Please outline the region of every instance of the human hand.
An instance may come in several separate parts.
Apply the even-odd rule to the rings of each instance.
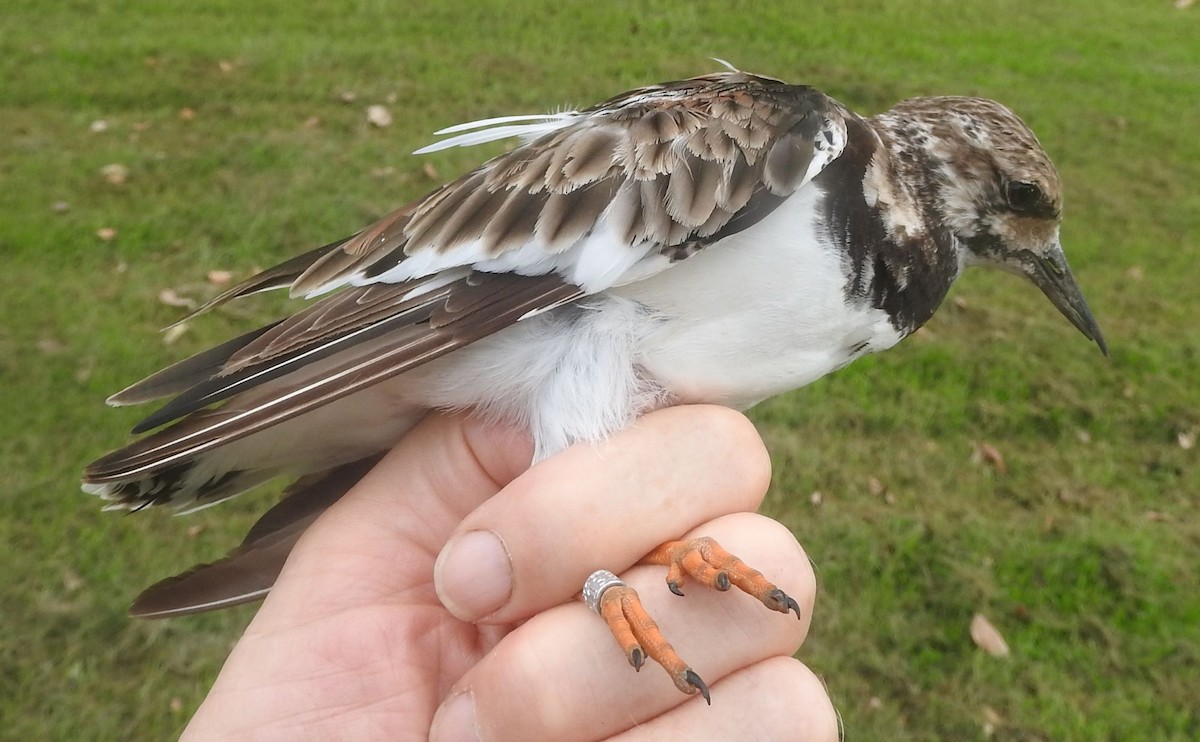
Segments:
[[[266,601],[229,657],[215,684],[182,739],[489,740],[838,739],[834,711],[820,681],[792,656],[807,632],[816,585],[809,561],[788,531],[773,521],[754,514],[769,481],[769,462],[756,432],[744,417],[723,408],[698,406],[656,411],[598,446],[576,446],[526,471],[532,448],[525,435],[484,425],[465,416],[430,415],[362,481],[312,525],[296,547]],[[596,568],[610,568],[636,589],[668,638],[712,688],[713,708],[679,691],[653,662],[635,674],[601,620],[575,598],[585,578]],[[684,536],[711,535],[799,601],[803,620],[787,619],[735,590],[723,595],[694,585],[685,599],[668,593],[663,568],[630,567],[659,543]]]

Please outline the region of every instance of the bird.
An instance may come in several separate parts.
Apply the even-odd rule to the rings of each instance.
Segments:
[[[740,409],[814,381],[866,355],[890,348],[928,322],[958,276],[973,265],[998,268],[1029,279],[1069,321],[1107,356],[1106,343],[1065,257],[1060,238],[1064,189],[1054,166],[1031,129],[1007,107],[990,99],[958,96],[911,97],[874,116],[862,116],[815,88],[742,71],[726,63],[719,72],[637,88],[581,110],[490,118],[445,128],[419,154],[517,138],[519,144],[357,232],[269,268],[218,295],[194,313],[259,292],[281,288],[310,301],[298,311],[163,369],[108,398],[113,406],[168,400],[132,430],[141,437],[85,467],[83,487],[117,509],[206,507],[285,475],[296,479],[228,557],[153,585],[130,608],[134,616],[163,617],[215,609],[263,597],[304,529],[353,485],[431,409],[464,409],[529,430],[536,463],[572,445],[597,443],[658,407],[704,402]],[[584,585],[583,598],[607,623],[635,669],[649,656],[663,666],[683,693],[710,693],[657,630],[631,629],[629,618],[646,618],[635,593],[611,573],[599,571]],[[709,539],[664,543],[646,562],[668,566],[668,588],[677,593],[684,573],[720,590],[735,585],[776,611],[800,613],[795,601]]]

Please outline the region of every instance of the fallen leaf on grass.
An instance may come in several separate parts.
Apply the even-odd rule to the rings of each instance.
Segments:
[[[103,133],[109,128],[107,120],[100,119],[92,121],[89,127],[90,131],[94,133]]]
[[[218,60],[218,67],[221,72],[226,73],[232,72],[234,70],[235,66],[233,62],[226,60]]]
[[[810,502],[812,506],[817,507],[823,504],[823,493],[819,491],[815,491],[810,494]]]
[[[187,530],[186,534],[189,538],[194,539],[198,537],[206,528],[206,526],[201,524],[191,525]]]
[[[976,645],[993,657],[1007,657],[1010,652],[1009,647],[998,630],[994,627],[988,619],[981,614],[977,613],[973,616],[969,629],[971,638]]]
[[[1177,9],[1186,9],[1191,7],[1195,4],[1195,0],[1175,0],[1174,7]]]
[[[77,591],[85,585],[85,580],[75,572],[69,568],[64,568],[62,574],[62,579],[64,590],[69,593]]]
[[[367,121],[375,127],[382,128],[390,126],[393,122],[392,116],[386,107],[379,105],[373,105],[368,107],[367,112]]]
[[[438,171],[431,162],[426,161],[422,166],[423,173],[432,180],[436,181],[440,181],[441,177]]]
[[[183,708],[183,702],[181,698],[177,697],[172,697],[169,703],[169,707],[172,712],[177,713],[182,712]]]
[[[96,230],[96,236],[103,241],[107,242],[111,241],[117,237],[117,229],[109,227],[104,227]]]
[[[1197,434],[1196,430],[1191,430],[1187,431],[1182,431],[1177,434],[1177,442],[1181,449],[1186,450],[1190,450],[1195,446]]]
[[[301,123],[301,127],[305,129],[314,129],[320,126],[321,122],[321,118],[314,115],[307,118]]]
[[[206,277],[209,283],[216,286],[222,286],[228,284],[232,279],[232,272],[225,270],[213,270],[208,272]]]
[[[195,110],[189,107],[183,107],[179,112],[179,118],[184,121],[190,121],[194,119],[196,115]]]
[[[125,183],[129,174],[129,170],[125,165],[118,163],[110,163],[100,169],[100,173],[109,184],[114,185],[121,185]]]
[[[48,355],[52,355],[60,353],[67,347],[59,340],[48,337],[39,339],[36,343],[37,349],[44,354]]]
[[[354,91],[346,90],[339,93],[338,97],[341,102],[345,104],[351,104],[357,100],[357,95]]]
[[[158,300],[163,304],[168,306],[194,309],[197,305],[193,299],[179,295],[173,288],[163,288],[158,295]]]
[[[976,445],[976,453],[977,461],[985,461],[992,465],[1001,476],[1007,475],[1007,469],[1005,461],[1002,455],[996,447],[986,442],[978,442]]]

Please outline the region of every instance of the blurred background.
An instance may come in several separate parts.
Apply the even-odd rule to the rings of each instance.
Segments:
[[[230,549],[272,496],[263,492],[182,519],[165,512],[105,513],[76,487],[81,466],[119,443],[142,411],[106,409],[105,396],[154,370],[273,316],[287,301],[270,296],[216,312],[167,334],[158,331],[233,280],[353,231],[499,150],[455,150],[421,158],[408,155],[442,126],[486,117],[587,105],[634,86],[714,71],[719,56],[744,69],[817,86],[862,114],[877,113],[906,96],[976,94],[1004,101],[1033,127],[1062,172],[1067,202],[1063,242],[1113,351],[1107,361],[1028,284],[1002,274],[968,273],[927,328],[897,348],[753,410],[776,462],[766,512],[786,522],[810,551],[821,583],[813,632],[799,656],[826,680],[851,740],[1195,739],[1200,736],[1200,448],[1200,136],[1200,11],[1188,0],[750,2],[308,2],[214,0],[115,2],[5,0],[0,13],[0,703],[0,739],[162,739],[178,735],[255,608],[152,624],[129,620],[125,608],[142,586]]]

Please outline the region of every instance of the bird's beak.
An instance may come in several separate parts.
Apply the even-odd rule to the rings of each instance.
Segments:
[[[1070,269],[1061,245],[1056,244],[1044,254],[1032,253],[1032,262],[1028,275],[1062,314],[1089,339],[1095,341],[1104,355],[1108,356],[1108,349],[1099,327]]]

